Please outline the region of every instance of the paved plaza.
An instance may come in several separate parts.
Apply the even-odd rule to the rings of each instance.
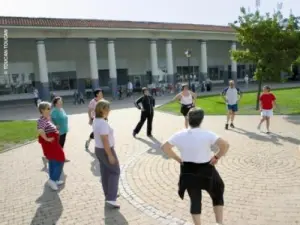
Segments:
[[[65,149],[66,155],[72,162],[65,164],[64,175],[66,183],[59,192],[52,192],[45,184],[47,176],[41,160],[42,150],[37,142],[0,154],[0,225],[6,225],[48,225],[59,224],[66,225],[70,224],[79,225],[127,225],[191,224],[188,196],[182,201],[177,194],[177,187],[179,166],[175,161],[167,159],[159,148],[160,144],[172,134],[182,128],[184,118],[156,111],[154,121],[154,141],[146,137],[144,127],[137,139],[132,138],[131,132],[139,117],[139,111],[133,108],[131,103],[120,107],[115,107],[110,116],[109,121],[115,130],[116,140],[116,148],[122,168],[122,173],[120,185],[120,210],[111,210],[104,207],[104,197],[102,191],[99,174],[99,165],[92,151],[87,153],[84,149],[84,142],[92,129],[87,123],[87,117],[84,106],[75,112],[70,112],[70,131],[68,135]],[[267,135],[256,131],[256,126],[259,120],[259,116],[238,116],[236,122],[237,129],[225,131],[224,126],[225,116],[207,116],[202,127],[212,130],[228,140],[231,146],[227,156],[221,159],[217,167],[225,182],[225,225],[300,225],[300,219],[300,117],[275,116],[272,120],[272,130],[275,134]],[[202,220],[204,225],[214,225],[214,218],[210,200],[207,194],[204,194]],[[28,118],[38,116],[32,112],[27,111],[19,115]]]

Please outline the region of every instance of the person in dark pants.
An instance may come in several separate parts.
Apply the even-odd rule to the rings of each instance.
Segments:
[[[208,130],[202,129],[201,125],[204,118],[204,111],[201,109],[193,108],[189,110],[188,115],[189,129],[185,129],[176,133],[169,138],[162,146],[163,151],[171,158],[177,161],[180,165],[180,170],[178,194],[182,200],[186,191],[187,191],[190,198],[190,212],[195,225],[201,225],[201,216],[202,206],[201,202],[202,198],[202,190],[207,191],[212,200],[216,223],[219,225],[223,225],[223,217],[224,195],[225,185],[215,166],[218,162],[220,158],[226,154],[229,148],[228,142],[214,133]],[[212,157],[211,146],[217,145],[219,150]],[[172,147],[176,147],[180,152],[180,157],[173,151]]]
[[[111,126],[108,124],[107,119],[110,112],[110,103],[105,100],[101,100],[96,103],[95,111],[95,115],[93,123],[93,130],[95,142],[95,154],[99,161],[100,167],[101,181],[104,194],[105,200],[106,205],[116,209],[121,207],[120,206],[117,201],[118,196],[118,192],[120,173],[120,166],[116,151],[114,147],[115,143],[114,132]]]
[[[145,87],[142,88],[143,96],[136,100],[135,102],[135,106],[139,109],[141,110],[141,117],[139,122],[135,128],[133,132],[133,136],[136,137],[136,136],[140,131],[145,121],[147,120],[147,135],[148,137],[152,137],[152,124],[154,113],[155,100],[149,93],[148,89]],[[142,104],[142,108],[140,105],[138,104]]]
[[[57,128],[59,132],[59,143],[62,148],[64,148],[65,143],[67,134],[68,132],[68,117],[66,113],[63,108],[63,102],[61,97],[58,96],[53,99],[52,104],[51,116],[51,120],[53,123]],[[69,162],[71,160],[66,159],[65,162]]]

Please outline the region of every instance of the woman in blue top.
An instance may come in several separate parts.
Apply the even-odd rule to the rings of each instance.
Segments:
[[[64,110],[62,106],[63,106],[62,98],[58,96],[53,99],[52,104],[53,108],[51,112],[51,119],[52,121],[56,126],[59,131],[60,136],[59,141],[60,144],[63,149],[64,147],[65,142],[68,129],[68,117]],[[66,162],[69,162],[69,160],[66,160]]]

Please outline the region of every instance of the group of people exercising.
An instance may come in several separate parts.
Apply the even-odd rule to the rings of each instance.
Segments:
[[[184,117],[184,129],[171,136],[162,146],[163,152],[179,163],[180,169],[178,194],[183,200],[185,191],[187,191],[191,201],[190,212],[195,225],[200,225],[202,190],[206,190],[209,194],[212,200],[215,217],[217,224],[223,225],[224,183],[215,166],[221,158],[225,155],[229,148],[228,142],[213,132],[206,130],[201,127],[204,117],[204,110],[196,107],[196,100],[197,96],[194,92],[190,91],[187,85],[183,85],[181,92],[174,97],[173,101],[179,101],[181,105],[180,111]],[[84,146],[88,152],[91,140],[95,139],[95,154],[99,160],[102,186],[105,197],[106,204],[114,208],[121,208],[117,201],[120,172],[120,168],[116,150],[114,149],[115,141],[114,132],[108,121],[110,110],[110,103],[103,98],[103,94],[101,89],[94,90],[94,97],[90,102],[88,108],[88,114],[89,124],[94,128]],[[49,170],[50,178],[48,184],[54,190],[58,189],[57,185],[63,184],[60,178],[65,158],[62,148],[59,144],[59,135],[56,127],[52,122],[49,116],[50,104],[42,102],[38,105],[41,116],[38,122],[39,140],[42,146],[45,155],[49,161]],[[150,94],[147,88],[142,88],[143,95],[134,102],[135,106],[141,111],[140,119],[133,131],[133,137],[136,137],[147,119],[147,136],[152,138],[152,125],[154,113],[155,100]],[[222,93],[228,108],[228,114],[225,129],[229,129],[228,124],[231,120],[230,127],[234,128],[233,122],[237,107],[241,94],[240,90],[234,87],[234,82],[230,80],[230,85]],[[274,107],[275,97],[271,92],[269,87],[264,87],[264,92],[261,98],[262,114],[263,118],[261,122],[268,121],[271,113],[269,108],[268,115],[263,107],[270,106],[269,101]],[[216,145],[219,151],[212,153],[211,146]],[[173,151],[172,147],[176,147],[180,152],[180,157]],[[48,153],[52,150],[51,154]]]

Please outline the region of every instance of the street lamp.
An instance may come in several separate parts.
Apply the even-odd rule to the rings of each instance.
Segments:
[[[190,49],[187,49],[185,52],[185,56],[187,57],[188,63],[188,85],[190,90],[191,88],[191,81],[190,74],[191,76],[190,65],[190,61],[191,55],[192,53]]]

